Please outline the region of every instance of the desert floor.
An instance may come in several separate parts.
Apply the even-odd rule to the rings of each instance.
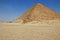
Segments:
[[[17,24],[11,23],[13,24],[9,23],[4,24],[6,23],[2,24],[4,23],[1,24],[0,22],[0,40],[60,40],[60,25],[48,25],[42,24],[44,25],[34,24],[18,24],[16,23]]]

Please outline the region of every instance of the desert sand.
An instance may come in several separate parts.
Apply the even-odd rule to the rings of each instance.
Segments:
[[[60,25],[56,24],[58,25],[53,25],[43,24],[39,25],[41,24],[26,24],[12,23],[0,23],[0,40],[60,40]]]

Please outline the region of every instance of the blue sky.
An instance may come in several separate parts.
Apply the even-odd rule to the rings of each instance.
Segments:
[[[30,8],[37,3],[40,3],[56,11],[56,12],[60,13],[60,0],[0,0],[0,21],[13,21],[14,20],[24,13]]]

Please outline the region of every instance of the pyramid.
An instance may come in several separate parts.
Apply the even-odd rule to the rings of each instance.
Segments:
[[[21,16],[17,19],[16,20],[15,22],[19,23],[20,22],[27,23],[28,22],[37,21],[50,20],[60,20],[60,14],[59,14],[53,10],[48,8],[48,7],[45,6],[39,3],[36,4],[31,8],[27,11]]]

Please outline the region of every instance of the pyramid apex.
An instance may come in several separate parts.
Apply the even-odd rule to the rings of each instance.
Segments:
[[[35,6],[44,6],[42,4],[38,3],[36,3]]]

